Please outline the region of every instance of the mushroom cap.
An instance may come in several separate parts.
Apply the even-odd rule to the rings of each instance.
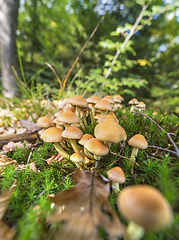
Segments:
[[[113,182],[122,183],[124,183],[126,179],[125,176],[124,172],[123,172],[122,168],[121,168],[117,166],[115,167],[110,169],[107,173],[108,178]]]
[[[118,94],[114,96],[113,97],[114,102],[122,103],[120,102],[125,100],[124,99],[120,94],[119,94]]]
[[[142,149],[146,149],[148,147],[148,143],[143,135],[139,134],[134,135],[132,138],[129,139],[128,144],[132,146],[133,147],[139,148]]]
[[[80,96],[76,96],[76,97],[71,98],[69,101],[71,105],[76,106],[84,107],[88,107],[88,103],[87,102],[84,98]]]
[[[135,98],[132,99],[127,103],[131,105],[135,105],[139,104],[138,100]]]
[[[42,116],[44,117],[40,117],[37,121],[37,125],[41,127],[48,128],[49,127],[53,127],[54,125],[53,121],[50,117],[46,116]]]
[[[67,128],[62,132],[62,136],[65,138],[72,139],[80,139],[82,137],[83,133],[80,129],[74,126],[71,126]]]
[[[110,121],[105,121],[98,124],[96,126],[94,130],[94,133],[95,137],[101,141],[106,142],[111,142],[116,143],[120,141],[125,141],[127,138],[127,136],[125,131],[121,125],[117,123],[113,120],[108,120]]]
[[[161,193],[160,191],[153,187],[148,185],[137,185],[133,186],[124,187],[118,196],[117,201],[118,208],[121,214],[129,221],[133,221],[144,228],[147,231],[157,231],[168,226],[172,223],[173,219],[173,212],[171,207],[169,203]]]
[[[98,119],[98,123],[105,121],[112,120],[113,120],[117,123],[119,123],[119,122],[116,116],[113,112],[110,112],[104,115],[99,117]]]
[[[84,134],[78,142],[80,145],[84,145],[87,141],[93,138],[95,138],[90,134]]]
[[[114,102],[113,97],[112,97],[108,95],[104,97],[101,99],[106,99],[106,100],[110,102],[108,103],[114,104]]]
[[[97,155],[101,155],[100,156],[108,154],[109,150],[109,148],[103,143],[99,140],[95,138],[93,138],[89,140],[85,143],[84,147],[90,152]]]
[[[138,108],[143,108],[141,109],[146,108],[146,106],[144,102],[142,101],[141,101],[135,106]]]
[[[95,108],[96,109],[98,109],[108,111],[112,111],[112,106],[109,102],[109,101],[105,99],[102,99],[96,103]]]
[[[86,99],[87,102],[93,104],[95,104],[101,99],[97,96],[92,96]]]
[[[57,142],[61,142],[59,141],[63,140],[63,138],[62,134],[63,130],[59,128],[55,127],[51,127],[47,129],[41,134],[41,137],[44,141],[49,142],[53,142],[51,143]]]
[[[82,162],[83,161],[83,157],[80,153],[76,152],[74,153],[70,156],[70,160],[74,162]]]
[[[67,110],[65,112],[64,110],[61,114],[60,113],[56,119],[57,122],[61,122],[70,124],[75,123],[80,123],[80,120],[78,116],[76,116],[76,114],[71,111]]]

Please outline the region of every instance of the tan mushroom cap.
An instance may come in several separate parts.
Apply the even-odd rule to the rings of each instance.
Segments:
[[[95,137],[101,141],[106,142],[118,143],[120,141],[124,141],[128,138],[127,137],[126,133],[123,127],[119,124],[112,120],[108,120],[110,121],[105,121],[98,124],[96,126],[94,130],[94,133]]]
[[[87,141],[93,138],[95,138],[90,134],[84,134],[78,142],[80,145],[84,145]]]
[[[144,102],[142,101],[140,101],[136,106],[136,108],[141,109],[146,109],[146,106]]]
[[[102,110],[105,111],[112,111],[112,106],[109,102],[109,101],[105,99],[102,99],[96,103],[95,108],[96,109]]]
[[[132,146],[133,147],[142,149],[146,149],[148,147],[148,143],[143,135],[139,134],[134,135],[132,138],[129,139],[128,144]]]
[[[124,183],[126,179],[125,176],[124,172],[121,167],[116,166],[116,167],[110,169],[107,173],[108,178],[113,182],[120,183]]]
[[[103,143],[99,140],[95,138],[93,138],[89,140],[85,143],[84,147],[90,152],[94,154],[102,156],[108,154],[109,150],[109,148]]]
[[[136,185],[134,186],[130,186],[126,187],[122,190],[118,196],[117,202],[118,208],[120,212],[128,221],[132,221],[144,228],[147,231],[157,231],[168,226],[172,223],[173,219],[173,212],[171,207],[169,203],[161,193],[160,191],[153,187],[148,185]]]
[[[114,104],[114,102],[113,97],[112,97],[108,95],[102,98],[103,99],[104,99],[108,101],[109,101],[110,104]]]
[[[139,104],[138,100],[135,98],[132,99],[127,103],[131,105],[135,105]]]
[[[65,112],[64,110],[61,114],[60,113],[56,119],[56,122],[68,123],[69,124],[75,123],[79,123],[80,121],[79,117],[75,116],[77,115],[71,111],[67,110]]]
[[[92,96],[86,99],[87,102],[93,104],[95,104],[101,99],[97,96]]]
[[[80,153],[76,152],[74,153],[70,156],[70,160],[77,163],[78,162],[83,162],[83,157]]]
[[[110,112],[104,115],[99,117],[98,119],[98,123],[105,121],[112,120],[113,120],[117,123],[119,123],[119,122],[116,116],[113,112]]]
[[[74,126],[71,126],[67,128],[62,132],[62,136],[65,138],[72,139],[80,139],[82,137],[83,133],[80,129]]]
[[[42,116],[44,117],[40,117],[37,121],[37,125],[41,127],[48,128],[49,127],[53,127],[54,125],[53,121],[50,117],[46,116]]]
[[[119,94],[118,94],[114,96],[113,97],[114,102],[122,103],[120,102],[125,100],[124,99],[120,94]]]
[[[69,101],[71,105],[76,106],[84,107],[88,107],[88,103],[87,102],[84,98],[80,96],[76,96],[76,97],[71,98]]]
[[[63,138],[62,134],[63,130],[59,128],[55,127],[51,127],[47,129],[41,134],[41,137],[44,141],[53,143],[57,142],[61,142],[59,141],[63,140]]]

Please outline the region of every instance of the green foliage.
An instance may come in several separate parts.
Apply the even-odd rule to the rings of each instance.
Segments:
[[[29,155],[29,150],[25,149],[23,150],[17,149],[13,153],[9,153],[9,156],[18,161],[19,166],[9,165],[5,167],[4,172],[0,180],[0,187],[1,191],[10,187],[16,180],[16,185],[6,215],[6,220],[8,224],[12,225],[16,224],[17,228],[17,234],[16,239],[43,239],[44,235],[48,239],[54,239],[55,225],[49,228],[46,222],[46,220],[53,211],[51,204],[47,199],[48,194],[54,194],[60,191],[73,187],[74,183],[71,178],[71,174],[75,171],[76,166],[68,161],[58,161],[48,164],[45,160],[57,152],[50,143],[44,143],[43,145],[33,150],[30,161],[30,163],[35,163],[36,169],[34,172],[28,164],[27,166],[27,159]],[[110,153],[103,158],[98,163],[97,168],[105,177],[107,170],[115,166],[119,166],[124,170],[126,177],[126,182],[120,186],[121,189],[128,185],[145,184],[152,185],[159,189],[170,202],[175,212],[175,222],[170,228],[158,234],[150,233],[145,234],[144,239],[175,239],[175,233],[178,228],[178,209],[177,202],[179,197],[178,192],[179,185],[178,174],[177,159],[163,152],[157,155],[155,149],[140,150],[136,159],[138,165],[134,165],[134,175],[131,174],[130,156],[132,149],[128,144],[128,140],[135,134],[140,133],[144,135],[150,144],[167,148],[167,140],[165,132],[178,125],[178,117],[172,114],[162,114],[158,113],[154,115],[154,110],[149,110],[146,114],[151,117],[166,130],[162,131],[149,120],[138,114],[132,114],[126,107],[126,112],[115,111],[120,123],[127,132],[127,140],[124,149],[121,143],[113,144],[110,149]],[[116,211],[117,194],[112,192],[109,198],[112,207]],[[104,240],[107,236],[103,229],[99,229],[100,235]],[[95,126],[90,124],[86,132],[93,133]],[[125,222],[123,218],[118,214],[120,219]]]

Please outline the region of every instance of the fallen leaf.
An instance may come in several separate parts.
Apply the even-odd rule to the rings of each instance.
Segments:
[[[54,161],[59,162],[60,162],[65,158],[59,153],[57,153],[55,154],[49,158],[43,161],[46,161],[48,165],[54,162]]]
[[[30,121],[19,119],[20,122],[22,127],[24,127],[28,130],[25,132],[29,133],[33,133],[37,131],[39,131],[43,128],[41,126],[40,128],[37,124]]]
[[[7,210],[12,193],[15,187],[15,184],[13,184],[11,188],[7,190],[4,190],[0,196],[0,239],[3,240],[9,240],[13,239],[16,233],[16,229],[13,229],[9,227],[6,223],[2,221],[2,219],[4,216]]]
[[[16,229],[10,228],[5,222],[1,221],[0,222],[0,239],[3,240],[12,240],[14,237],[16,233]]]
[[[55,205],[58,210],[59,207],[59,212],[57,212],[51,216],[48,220],[50,222],[63,222],[63,225],[57,233],[57,239],[66,240],[64,239],[73,240],[99,240],[98,227],[103,228],[108,234],[110,239],[113,240],[123,236],[125,232],[125,227],[120,221],[115,212],[110,205],[108,199],[110,192],[110,182],[104,180],[99,173],[91,173],[87,171],[83,171],[77,170],[73,176],[73,180],[78,183],[74,187],[68,190],[62,191],[58,193],[54,196],[49,196],[49,198]]]
[[[25,144],[20,141],[18,142],[14,142],[10,141],[10,142],[2,147],[2,151],[3,150],[7,152],[16,150],[16,147],[18,147],[18,149],[24,149],[24,147],[27,148],[29,148],[33,145],[29,143],[24,145]]]
[[[12,159],[7,157],[6,155],[0,154],[0,167],[11,164],[17,164],[16,160],[12,160]]]

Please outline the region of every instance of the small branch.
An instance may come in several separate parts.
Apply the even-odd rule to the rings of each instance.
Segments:
[[[134,34],[137,27],[142,18],[144,13],[148,6],[146,5],[145,4],[142,8],[142,9],[139,15],[130,31],[130,32],[125,39],[125,40],[121,46],[121,49],[118,49],[111,63],[111,65],[107,72],[105,76],[105,78],[108,78],[112,70],[112,66],[113,66],[116,60],[120,54],[122,49],[124,49],[127,43]]]
[[[122,155],[115,153],[110,150],[111,155],[112,154],[120,157],[128,160],[132,162],[138,166],[140,165],[138,163],[134,161],[129,158],[125,157]]]
[[[173,154],[176,155],[176,152],[171,150],[160,147],[156,146],[148,146],[148,148],[152,148],[159,149],[159,150],[168,152]]]
[[[154,123],[157,127],[163,131],[165,131],[166,134],[169,140],[173,146],[175,150],[176,151],[172,151],[173,154],[178,158],[179,158],[179,150],[176,144],[171,137],[171,135],[175,136],[176,137],[177,135],[173,133],[169,133],[166,131],[152,119],[146,115],[142,113],[138,112],[131,112],[135,114],[140,114],[147,118]],[[168,151],[167,149],[166,151]]]

